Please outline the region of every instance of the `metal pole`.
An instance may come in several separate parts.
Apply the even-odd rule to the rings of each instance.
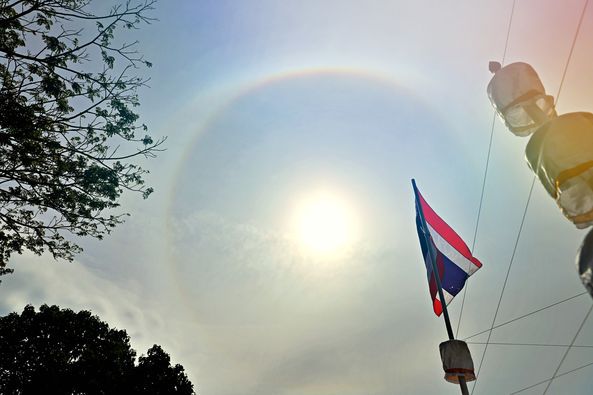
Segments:
[[[458,376],[459,383],[462,395],[469,395],[469,393],[466,381],[464,376]]]
[[[450,321],[442,287],[436,261],[436,255],[433,251],[433,244],[430,237],[427,233],[428,229],[422,208],[420,205],[420,196],[414,179],[412,179],[412,183],[415,195],[416,204],[416,208],[421,220],[425,240],[427,247],[427,251],[432,267],[433,272],[435,275],[436,282],[444,319],[449,339],[454,341],[454,336]],[[463,395],[467,395],[469,394],[466,382],[464,376],[458,376],[459,384]]]

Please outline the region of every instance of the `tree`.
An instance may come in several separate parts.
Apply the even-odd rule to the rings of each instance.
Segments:
[[[192,393],[193,386],[184,373],[184,368],[178,364],[173,367],[170,366],[170,356],[164,352],[160,346],[155,345],[148,350],[147,356],[140,356],[138,365],[135,371],[134,387],[132,392],[135,394],[154,394],[158,395],[171,393],[171,388],[175,388],[181,394]]]
[[[145,171],[137,162],[138,157],[153,157],[165,139],[153,140],[147,133],[147,127],[140,123],[135,109],[139,104],[137,91],[149,81],[135,74],[142,68],[152,66],[137,52],[137,43],[116,42],[115,35],[119,28],[134,29],[153,20],[144,14],[153,8],[154,0],[116,5],[106,13],[92,13],[92,0],[0,0],[0,166],[0,270],[5,267],[12,253],[21,253],[24,249],[40,254],[48,251],[56,258],[71,260],[81,249],[69,235],[94,237],[100,239],[123,220],[124,213],[112,214],[124,189],[139,192],[146,198],[153,190],[144,184]]]
[[[110,329],[108,325],[86,310],[76,313],[69,309],[61,309],[57,306],[42,305],[37,313],[32,306],[26,306],[21,315],[13,313],[0,318],[0,393],[8,395],[15,394],[78,394],[185,395],[194,394],[192,383],[187,378],[181,365],[171,366],[169,355],[156,345],[149,349],[146,356],[140,356],[138,364],[134,364],[136,352],[130,347],[129,338],[125,330]]]

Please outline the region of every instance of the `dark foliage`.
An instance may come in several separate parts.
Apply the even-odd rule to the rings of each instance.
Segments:
[[[92,12],[92,7],[101,7],[102,3],[85,0],[0,0],[0,268],[4,268],[11,254],[26,249],[38,254],[48,251],[56,258],[71,259],[81,248],[69,238],[69,234],[101,238],[122,220],[123,214],[111,214],[124,190],[138,191],[146,198],[153,190],[143,184],[145,171],[133,160],[139,156],[152,157],[164,139],[155,141],[146,134],[147,127],[139,122],[135,109],[139,104],[136,91],[148,81],[134,74],[141,68],[151,66],[136,50],[136,43],[118,43],[114,37],[119,28],[134,29],[152,20],[144,14],[153,8],[154,0],[129,1],[101,15]]]
[[[194,394],[192,383],[188,379],[181,365],[171,366],[169,355],[156,345],[149,349],[146,356],[140,356],[137,366],[135,362],[135,351],[130,347],[129,338],[125,330],[110,329],[108,325],[87,311],[75,312],[55,306],[42,305],[37,313],[32,306],[27,306],[21,314],[13,313],[0,318],[0,393],[7,395],[52,394],[126,394],[137,395]]]

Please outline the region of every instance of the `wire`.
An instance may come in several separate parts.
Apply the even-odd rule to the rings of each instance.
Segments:
[[[575,46],[578,39],[583,20],[585,15],[589,0],[585,0],[583,7],[571,45],[569,53],[563,72],[561,80],[556,97],[556,107],[559,100],[560,95],[565,79]],[[572,347],[573,344],[590,314],[593,309],[593,304],[589,309],[582,322],[570,345],[565,352],[554,373],[552,377],[549,381],[543,393],[545,395],[558,372],[561,366]]]
[[[561,80],[556,96],[556,107],[558,102],[559,98],[565,79],[571,58],[578,38],[584,17],[589,1],[590,0],[586,0],[581,13],[579,21],[577,25],[577,28],[575,32],[569,53],[563,72]]]
[[[587,290],[573,296],[554,303],[541,308],[510,320],[492,327],[492,329],[496,329],[514,322],[532,315],[547,309],[568,301],[576,298],[583,295],[588,294]],[[482,334],[487,332],[491,329],[487,329],[472,335],[464,338],[464,341]]]
[[[558,375],[556,375],[556,379],[557,378],[564,376],[582,369],[593,365],[593,362],[586,364],[570,370]],[[532,388],[552,380],[552,378],[551,378],[539,382],[532,385],[519,390],[512,393],[509,395],[514,395]]]
[[[486,164],[483,179],[480,199],[478,212],[472,245],[471,252],[473,256],[474,251],[477,233],[480,217],[485,189],[486,181],[489,165],[492,144],[496,118],[496,111],[494,111],[492,119],[492,123],[487,155]],[[464,286],[461,305],[455,337],[457,339],[459,332],[462,318],[466,296],[469,285],[469,277],[468,277]]]
[[[545,347],[561,347],[584,348],[593,348],[593,345],[580,345],[558,344],[534,343],[523,343],[501,342],[490,342],[489,345],[513,346],[522,346]],[[483,342],[466,342],[468,344],[483,345],[487,343]]]
[[[589,0],[585,0],[584,4],[571,45],[567,60],[564,68],[560,84],[557,92],[556,99],[556,106],[557,106],[570,62],[580,31]],[[593,308],[593,304],[588,311],[572,341],[570,345],[565,352],[554,373],[552,377],[549,381],[543,393],[545,395],[564,361],[582,328]]]
[[[478,211],[472,244],[471,253],[473,254],[477,237],[477,233],[479,225],[481,214],[489,165],[490,158],[496,119],[496,110],[494,110],[492,119],[490,136],[485,167],[482,184],[479,206]],[[505,60],[508,48],[509,40],[516,2],[516,0],[513,0],[513,2],[508,24],[504,49],[501,64],[504,65]],[[469,286],[469,277],[467,278],[463,293],[462,300],[456,333],[455,337],[458,338],[466,296],[467,290]]]
[[[486,354],[494,325],[500,306],[500,305],[515,254],[517,246],[519,241],[528,207],[531,199],[533,188],[536,177],[534,174],[532,182],[521,224],[511,258],[497,307],[488,336],[484,351],[482,355],[474,384],[471,394],[474,392],[477,385],[481,368]],[[565,65],[556,98],[556,107],[559,100],[567,72],[580,31],[589,0],[586,0],[578,22],[576,31],[572,41],[571,46]],[[569,347],[554,374],[556,375],[567,354],[571,347]],[[554,377],[549,382],[544,393],[545,394]],[[588,312],[586,317],[588,317],[590,311]],[[574,338],[572,343],[574,343]]]
[[[489,166],[493,137],[497,115],[496,110],[494,110],[491,125],[491,130],[488,148],[487,155],[486,164],[484,172],[478,211],[476,223],[474,231],[472,246],[471,252],[473,253],[475,246],[480,219],[486,182]],[[506,47],[505,50],[506,53]]]
[[[543,393],[545,395],[547,392],[551,384],[555,378],[565,359],[568,354],[573,346],[573,345],[581,331],[588,318],[590,314],[593,309],[593,304],[591,306],[585,315],[581,323],[570,344],[567,348],[554,373],[552,377],[549,381]]]
[[[500,307],[501,303],[507,283],[508,279],[514,260],[515,255],[522,231],[532,194],[535,183],[536,178],[534,174],[532,181],[527,200],[518,232],[513,250],[508,267],[503,285],[501,291],[497,306],[488,335],[485,348],[481,358],[476,376],[476,379],[472,388],[472,395],[477,385],[480,371],[488,348],[488,344],[491,338],[492,332]]]

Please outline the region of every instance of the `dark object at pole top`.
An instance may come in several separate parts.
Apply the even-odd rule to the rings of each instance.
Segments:
[[[576,263],[580,278],[589,294],[593,297],[593,286],[592,282],[593,270],[593,229],[588,232],[588,233],[585,237],[577,253]]]

